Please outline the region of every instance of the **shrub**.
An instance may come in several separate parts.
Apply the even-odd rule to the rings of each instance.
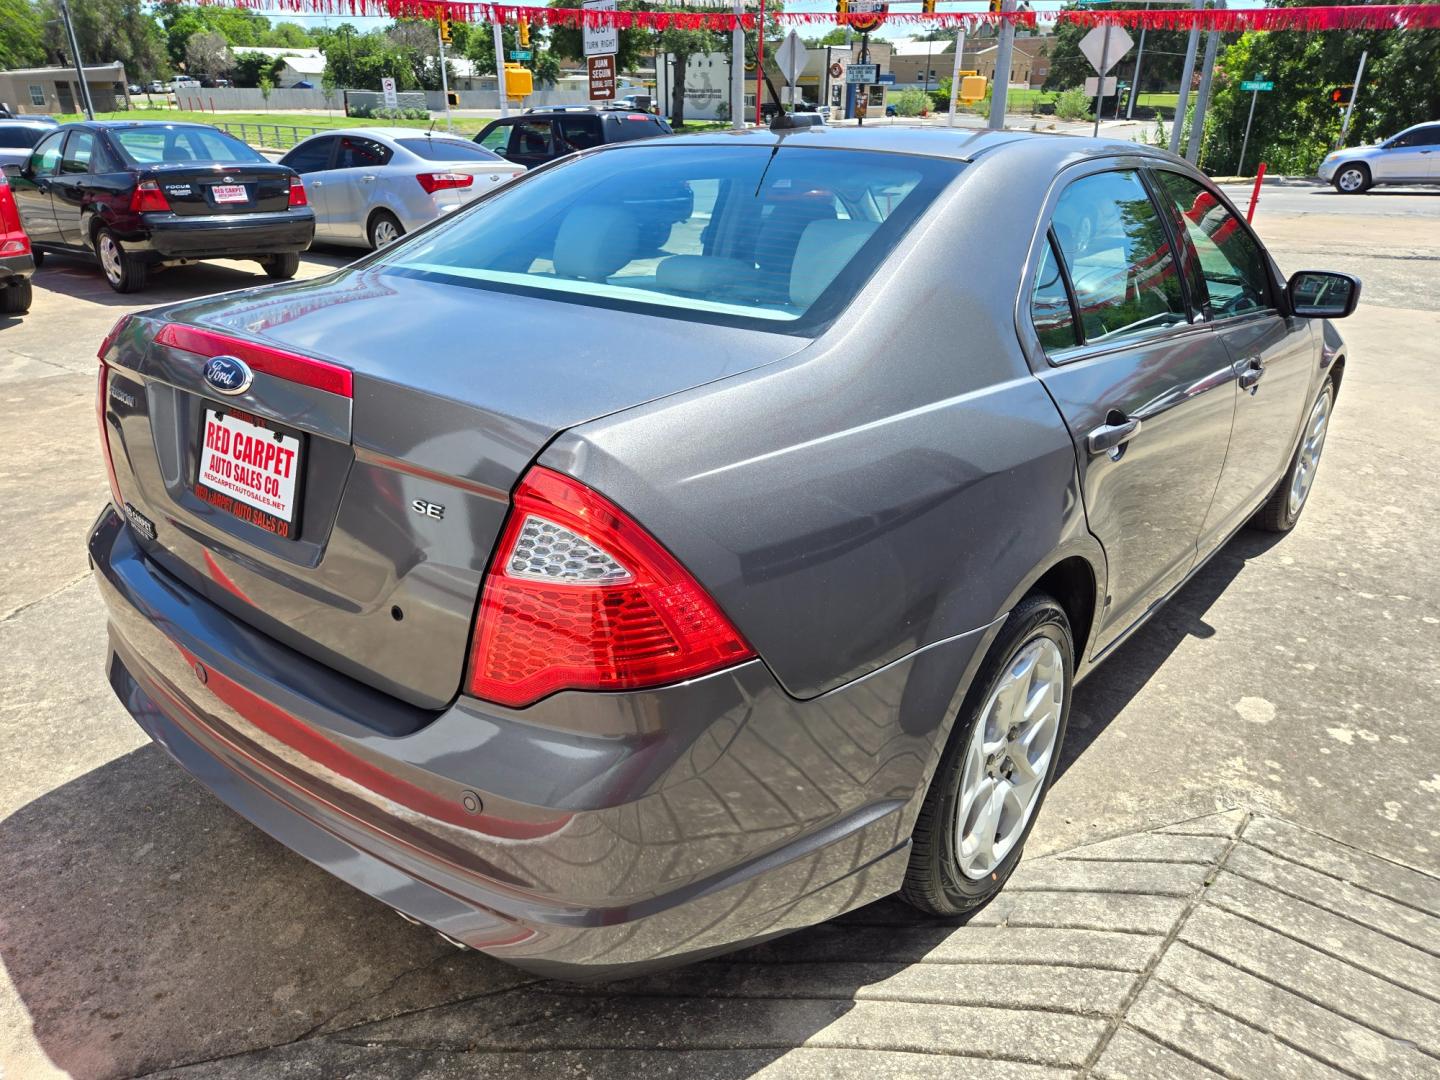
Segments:
[[[1055,102],[1056,114],[1061,120],[1086,120],[1091,118],[1090,107],[1090,99],[1083,89],[1077,87],[1062,91],[1057,97]]]
[[[915,89],[909,89],[899,93],[892,99],[897,115],[907,117],[918,116],[930,106],[930,97],[923,90]]]

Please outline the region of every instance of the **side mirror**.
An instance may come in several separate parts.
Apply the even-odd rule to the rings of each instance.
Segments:
[[[1361,290],[1361,280],[1349,274],[1325,271],[1301,271],[1294,274],[1287,283],[1286,294],[1291,314],[1303,318],[1344,318],[1353,313],[1359,301]]]

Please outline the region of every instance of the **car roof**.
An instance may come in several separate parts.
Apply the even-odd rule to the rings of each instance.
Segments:
[[[210,124],[161,120],[133,120],[110,119],[106,120],[94,120],[74,121],[63,126],[70,127],[86,126],[106,130],[118,130],[136,128],[154,128],[216,131],[223,135],[227,133]]]
[[[782,142],[799,146],[861,150],[938,157],[969,162],[1004,148],[1025,148],[1038,158],[1052,157],[1056,165],[1082,157],[1106,157],[1125,154],[1183,163],[1183,159],[1164,150],[1137,143],[1059,133],[1006,130],[984,130],[887,123],[864,127],[822,125],[776,130],[767,127],[705,132],[678,136],[689,144],[780,146]]]

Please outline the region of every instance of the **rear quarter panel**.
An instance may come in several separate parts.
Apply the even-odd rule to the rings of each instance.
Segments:
[[[997,236],[993,221],[1028,220],[1043,198],[1043,182],[1022,183],[981,159],[959,178],[902,242],[854,303],[824,335],[789,360],[573,429],[551,445],[541,462],[577,475],[634,514],[702,581],[794,697],[815,697],[920,649],[994,623],[1042,571],[1069,551],[1084,552],[1101,576],[1101,553],[1085,528],[1072,443],[1051,400],[1027,369],[1011,314],[1031,228]]]

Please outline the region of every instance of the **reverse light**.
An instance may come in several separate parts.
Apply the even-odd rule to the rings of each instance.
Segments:
[[[535,466],[521,479],[481,596],[467,686],[469,694],[509,707],[523,707],[561,689],[616,691],[658,686],[701,675],[753,657],[755,653],[699,583],[649,533],[613,503],[572,478]]]
[[[109,440],[108,426],[106,420],[109,368],[106,358],[111,348],[118,339],[133,316],[127,314],[118,319],[101,343],[97,355],[99,363],[96,407],[101,449],[106,468],[114,505],[121,510],[125,507],[120,492]]]
[[[129,208],[131,212],[145,213],[150,212],[169,212],[171,208],[157,181],[148,179],[140,182],[132,193]]]
[[[22,234],[19,238],[9,239],[0,244],[0,256],[8,256],[25,254],[31,250],[27,236]]]
[[[471,187],[475,178],[470,174],[450,172],[424,173],[417,174],[416,179],[427,193],[433,193],[438,190],[448,189],[467,188]]]
[[[289,192],[288,207],[308,207],[308,198],[302,180],[297,176],[290,176],[289,181]]]

